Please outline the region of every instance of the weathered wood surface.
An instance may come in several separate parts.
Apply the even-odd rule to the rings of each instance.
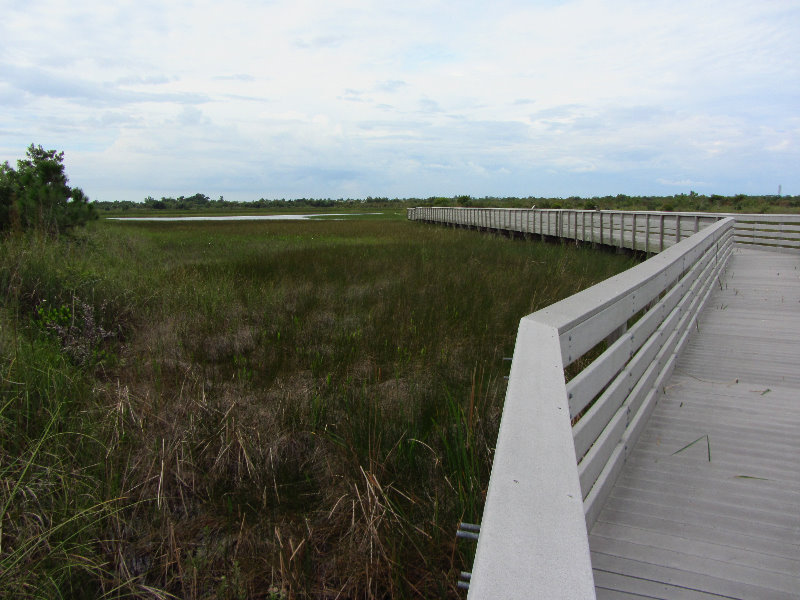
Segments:
[[[720,287],[715,290],[661,398],[594,525],[589,538],[597,598],[800,598],[800,257],[736,247]]]

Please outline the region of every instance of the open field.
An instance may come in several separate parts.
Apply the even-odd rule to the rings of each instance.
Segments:
[[[337,221],[166,223],[95,222],[85,231],[55,240],[16,236],[2,241],[0,256],[0,596],[247,598],[456,597],[457,570],[470,566],[470,544],[455,543],[456,523],[480,519],[508,368],[520,317],[631,266],[632,258],[580,248],[517,240],[406,222],[402,211],[368,219]]]

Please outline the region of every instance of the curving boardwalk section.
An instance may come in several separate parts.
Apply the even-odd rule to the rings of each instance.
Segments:
[[[410,219],[506,233],[634,249],[657,254],[625,272],[527,316],[520,321],[475,558],[468,586],[470,600],[540,598],[573,600],[598,598],[800,599],[800,215],[719,215],[495,209],[422,208],[409,210]]]
[[[685,598],[689,599],[734,598],[800,598],[800,256],[738,247],[733,251],[720,287],[716,287],[660,399],[590,532],[589,541],[597,598]]]

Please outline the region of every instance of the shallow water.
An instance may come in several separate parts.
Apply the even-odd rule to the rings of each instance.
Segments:
[[[154,217],[108,217],[107,220],[142,221],[225,221],[248,220],[304,220],[316,217],[342,217],[381,214],[379,213],[319,213],[315,214],[291,214],[269,215],[242,215],[202,216]]]

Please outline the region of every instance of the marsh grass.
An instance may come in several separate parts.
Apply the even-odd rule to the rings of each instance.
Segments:
[[[568,246],[547,245],[384,218],[347,221],[195,223],[96,223],[85,233],[55,241],[19,238],[4,241],[0,275],[1,313],[0,512],[0,595],[56,597],[66,595],[205,598],[300,597],[456,597],[457,571],[470,565],[472,549],[455,542],[458,521],[480,522],[508,368],[520,317],[628,267],[631,259]]]

